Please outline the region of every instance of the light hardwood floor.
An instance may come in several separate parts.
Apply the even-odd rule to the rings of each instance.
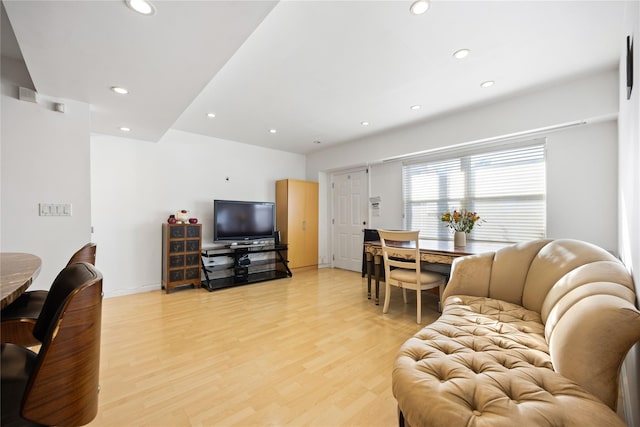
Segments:
[[[415,292],[408,292],[409,302],[405,307],[400,289],[393,288],[389,313],[383,316],[381,307],[366,298],[366,280],[358,273],[335,269],[322,269],[295,273],[295,277],[211,292],[201,289],[178,290],[168,295],[160,291],[105,299],[103,308],[100,406],[98,415],[91,426],[396,426],[396,404],[391,391],[391,373],[394,359],[400,345],[422,327],[415,323]],[[438,318],[437,297],[425,291],[423,295],[423,326]]]

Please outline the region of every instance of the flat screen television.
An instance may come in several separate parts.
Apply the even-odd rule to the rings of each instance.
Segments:
[[[275,202],[262,202],[219,200],[214,200],[214,241],[234,241],[239,242],[250,241],[254,241],[267,238],[273,238],[275,227]]]

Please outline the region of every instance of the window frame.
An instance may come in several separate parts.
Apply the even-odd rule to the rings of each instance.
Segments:
[[[546,213],[547,185],[547,165],[546,138],[529,138],[525,140],[513,141],[504,141],[441,149],[430,154],[411,158],[402,162],[402,206],[403,225],[404,229],[419,229],[421,238],[444,240],[449,239],[451,232],[439,218],[444,211],[455,209],[465,209],[476,212],[486,221],[468,235],[466,239],[512,243],[546,237],[547,221]],[[482,172],[483,168],[476,167],[471,171],[473,161],[485,156],[490,163],[485,171],[496,167],[494,163],[502,162],[501,167],[512,162],[516,167],[529,163],[531,167],[529,172],[536,172],[535,178],[530,180],[522,179],[523,187],[528,193],[513,193],[482,197],[476,194],[474,175]],[[426,170],[430,164],[436,172],[439,165],[458,161],[461,169],[463,194],[451,194],[451,189],[442,189],[448,185],[439,181],[437,198],[429,198],[422,200],[409,201],[409,169],[422,167]],[[509,229],[503,225],[499,225],[502,219],[495,212],[491,215],[491,209],[497,209],[502,204],[502,211],[516,217],[513,223],[517,223],[519,217],[521,226]],[[427,211],[417,220],[413,214],[421,204]],[[443,170],[439,175],[441,181],[451,170]],[[509,209],[511,201],[521,199],[513,209]],[[529,156],[518,160],[519,154]],[[482,209],[477,205],[483,205],[490,209]],[[523,186],[530,183],[533,189]],[[530,218],[532,223],[528,224]]]

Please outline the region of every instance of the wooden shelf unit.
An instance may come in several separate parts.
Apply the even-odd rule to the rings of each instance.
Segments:
[[[163,224],[162,229],[162,288],[168,293],[176,287],[187,285],[192,285],[195,287],[201,287],[201,261],[202,239],[202,224]]]

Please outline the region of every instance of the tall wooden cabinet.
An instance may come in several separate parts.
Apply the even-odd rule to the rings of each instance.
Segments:
[[[291,179],[276,181],[276,228],[280,232],[281,242],[288,244],[288,252],[289,268],[295,268],[318,266],[318,183]]]
[[[162,287],[168,294],[173,288],[191,283],[194,287],[201,287],[201,249],[202,245],[201,240],[202,233],[201,224],[162,224]]]

